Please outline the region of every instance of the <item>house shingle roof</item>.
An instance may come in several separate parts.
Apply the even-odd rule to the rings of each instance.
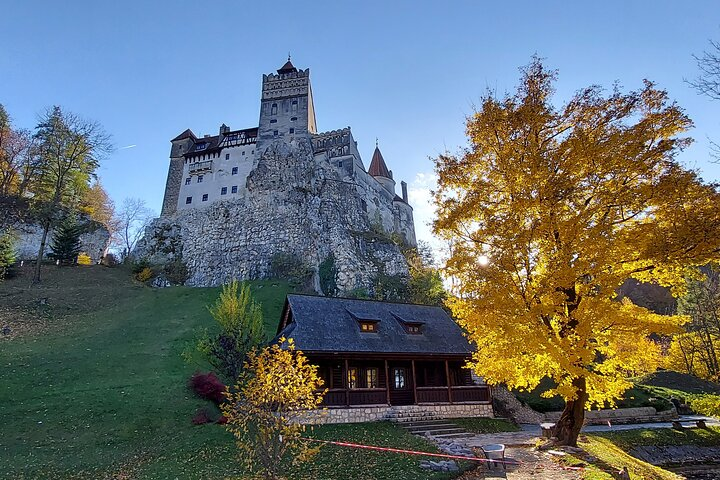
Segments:
[[[439,307],[351,299],[298,295],[288,295],[282,318],[288,318],[289,323],[278,333],[278,337],[292,338],[299,350],[310,352],[337,352],[382,353],[467,356],[472,350],[459,326]],[[357,320],[378,321],[376,333],[362,333]],[[408,334],[402,321],[422,325],[422,334]]]

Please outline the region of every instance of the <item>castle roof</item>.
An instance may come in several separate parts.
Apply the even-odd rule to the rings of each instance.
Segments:
[[[368,173],[373,176],[380,176],[388,178],[392,178],[386,164],[380,151],[378,147],[376,146],[369,168]]]
[[[286,63],[279,69],[277,71],[278,74],[285,74],[290,73],[297,72],[297,70],[291,62],[289,56],[288,59]]]
[[[170,141],[172,142],[189,138],[196,140],[197,138],[193,132],[189,129],[187,129]]]

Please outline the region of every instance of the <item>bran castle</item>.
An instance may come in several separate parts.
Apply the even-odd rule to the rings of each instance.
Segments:
[[[408,276],[407,266],[399,245],[416,246],[412,206],[408,204],[407,184],[401,181],[400,196],[396,192],[396,183],[377,145],[367,170],[349,128],[317,133],[309,69],[296,69],[289,59],[275,74],[263,75],[259,127],[236,130],[222,124],[217,135],[198,137],[189,128],[171,140],[170,162],[161,215],[148,228],[134,255],[160,263],[179,260],[188,268],[187,285],[206,286],[219,285],[231,279],[256,279],[271,276],[273,259],[282,256],[296,259],[314,273],[314,288],[321,293],[320,265],[332,263],[332,282],[341,293],[360,288],[371,290],[378,275]]]

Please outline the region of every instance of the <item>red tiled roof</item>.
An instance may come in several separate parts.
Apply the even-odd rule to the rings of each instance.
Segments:
[[[373,176],[380,176],[388,178],[391,178],[389,171],[381,153],[378,147],[376,146],[369,168],[368,173]]]
[[[284,74],[293,72],[297,72],[297,69],[294,67],[289,58],[288,57],[288,61],[278,70],[277,71],[278,74]]]

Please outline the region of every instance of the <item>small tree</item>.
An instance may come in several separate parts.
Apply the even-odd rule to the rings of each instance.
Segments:
[[[435,265],[434,257],[431,248],[428,244],[421,241],[415,248],[405,250],[404,254],[408,263],[410,276],[408,288],[409,288],[409,299],[412,303],[439,306],[443,306],[447,295],[439,269]]]
[[[52,253],[49,256],[59,261],[61,265],[65,265],[74,264],[81,250],[80,237],[82,229],[72,216],[68,216],[57,228],[53,236],[51,246]]]
[[[249,352],[263,342],[263,321],[261,307],[253,298],[248,284],[234,281],[223,286],[221,294],[214,305],[207,308],[220,328],[220,332],[216,336],[212,337],[205,331],[198,342],[197,349],[213,368],[230,380],[237,379]]]
[[[298,414],[304,411],[318,409],[325,392],[319,391],[323,383],[317,373],[317,367],[310,364],[301,351],[296,351],[292,339],[281,338],[280,343],[249,354],[246,369],[242,372],[232,393],[227,394],[228,401],[220,406],[227,421],[226,427],[235,437],[243,459],[250,470],[258,472],[266,479],[279,479],[288,466],[306,460],[317,451],[300,438],[304,427],[296,422]]]
[[[154,216],[154,212],[146,207],[144,200],[137,198],[125,198],[114,219],[113,224],[116,230],[114,241],[123,252],[123,260],[126,260],[135,247],[137,243],[143,235],[146,228]]]
[[[9,275],[16,260],[15,245],[14,239],[10,233],[6,232],[0,235],[0,282]]]

